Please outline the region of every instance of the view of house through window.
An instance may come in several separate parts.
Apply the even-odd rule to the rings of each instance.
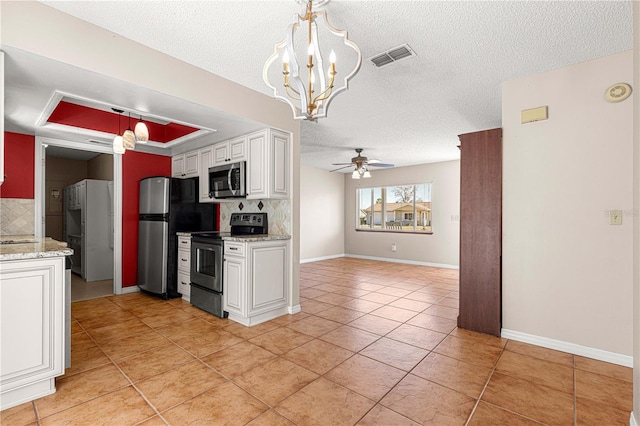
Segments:
[[[356,229],[382,231],[428,232],[432,232],[431,183],[402,185],[383,187],[357,189],[357,212]]]

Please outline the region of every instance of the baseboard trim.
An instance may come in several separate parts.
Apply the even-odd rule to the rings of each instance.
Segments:
[[[324,256],[312,258],[302,259],[300,260],[300,264],[314,262],[319,261],[332,259],[345,257],[345,256],[344,252],[343,254],[338,254],[334,255]]]
[[[633,357],[603,350],[543,337],[502,328],[501,333],[501,337],[560,351],[611,363],[627,367],[633,367]]]
[[[137,285],[132,286],[122,287],[120,295],[121,294],[125,294],[139,292],[139,287],[138,289]]]
[[[297,304],[299,305],[291,306],[289,306],[288,309],[287,308],[289,314],[295,314],[301,312],[301,305]]]
[[[393,258],[386,258],[370,256],[359,255],[353,254],[338,254],[336,255],[332,255],[320,257],[304,259],[300,259],[300,264],[332,259],[345,257],[389,262],[407,264],[423,266],[443,268],[450,269],[459,269],[459,265],[455,265],[418,261],[401,259]]]
[[[452,269],[459,269],[459,265],[444,264],[428,262],[409,260],[393,258],[387,258],[368,256],[359,255],[351,254],[346,254],[345,257],[356,258],[361,259],[381,261],[415,265],[424,266],[441,268]]]

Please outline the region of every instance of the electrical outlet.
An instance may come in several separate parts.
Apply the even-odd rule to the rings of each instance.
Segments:
[[[275,212],[274,215],[274,220],[283,221],[284,219],[284,213],[282,212]]]
[[[622,211],[620,210],[609,210],[609,224],[612,225],[621,225],[622,223]]]
[[[397,250],[396,244],[394,242],[391,247],[391,251],[394,252],[398,251]]]

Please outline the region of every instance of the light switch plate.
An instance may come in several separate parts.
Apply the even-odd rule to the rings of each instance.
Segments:
[[[609,224],[612,225],[621,225],[622,223],[622,211],[620,210],[609,210]]]

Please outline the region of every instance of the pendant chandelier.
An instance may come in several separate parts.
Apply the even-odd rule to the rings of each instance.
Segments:
[[[149,141],[149,133],[146,124],[142,121],[142,116],[135,127],[135,132],[131,130],[131,112],[129,115],[128,127],[122,135],[120,135],[120,116],[125,111],[121,109],[111,108],[114,112],[118,113],[118,134],[114,137],[113,146],[114,153],[119,154],[124,154],[127,149],[134,150],[136,143],[145,144]]]
[[[347,32],[336,29],[329,22],[325,11],[319,12],[313,10],[313,0],[297,0],[306,6],[303,15],[295,14],[292,24],[288,26],[286,38],[275,45],[274,52],[264,66],[263,77],[266,84],[272,89],[275,98],[288,103],[292,109],[294,118],[313,121],[326,116],[329,105],[335,96],[348,88],[348,81],[359,71],[361,63],[361,54],[359,49],[347,36]],[[346,73],[341,86],[336,86],[341,81],[335,77],[340,70],[352,70]],[[326,4],[329,0],[316,0],[315,4]],[[325,69],[324,60],[328,54],[329,64]],[[297,31],[300,27],[304,31]],[[280,58],[281,64],[277,63]]]

